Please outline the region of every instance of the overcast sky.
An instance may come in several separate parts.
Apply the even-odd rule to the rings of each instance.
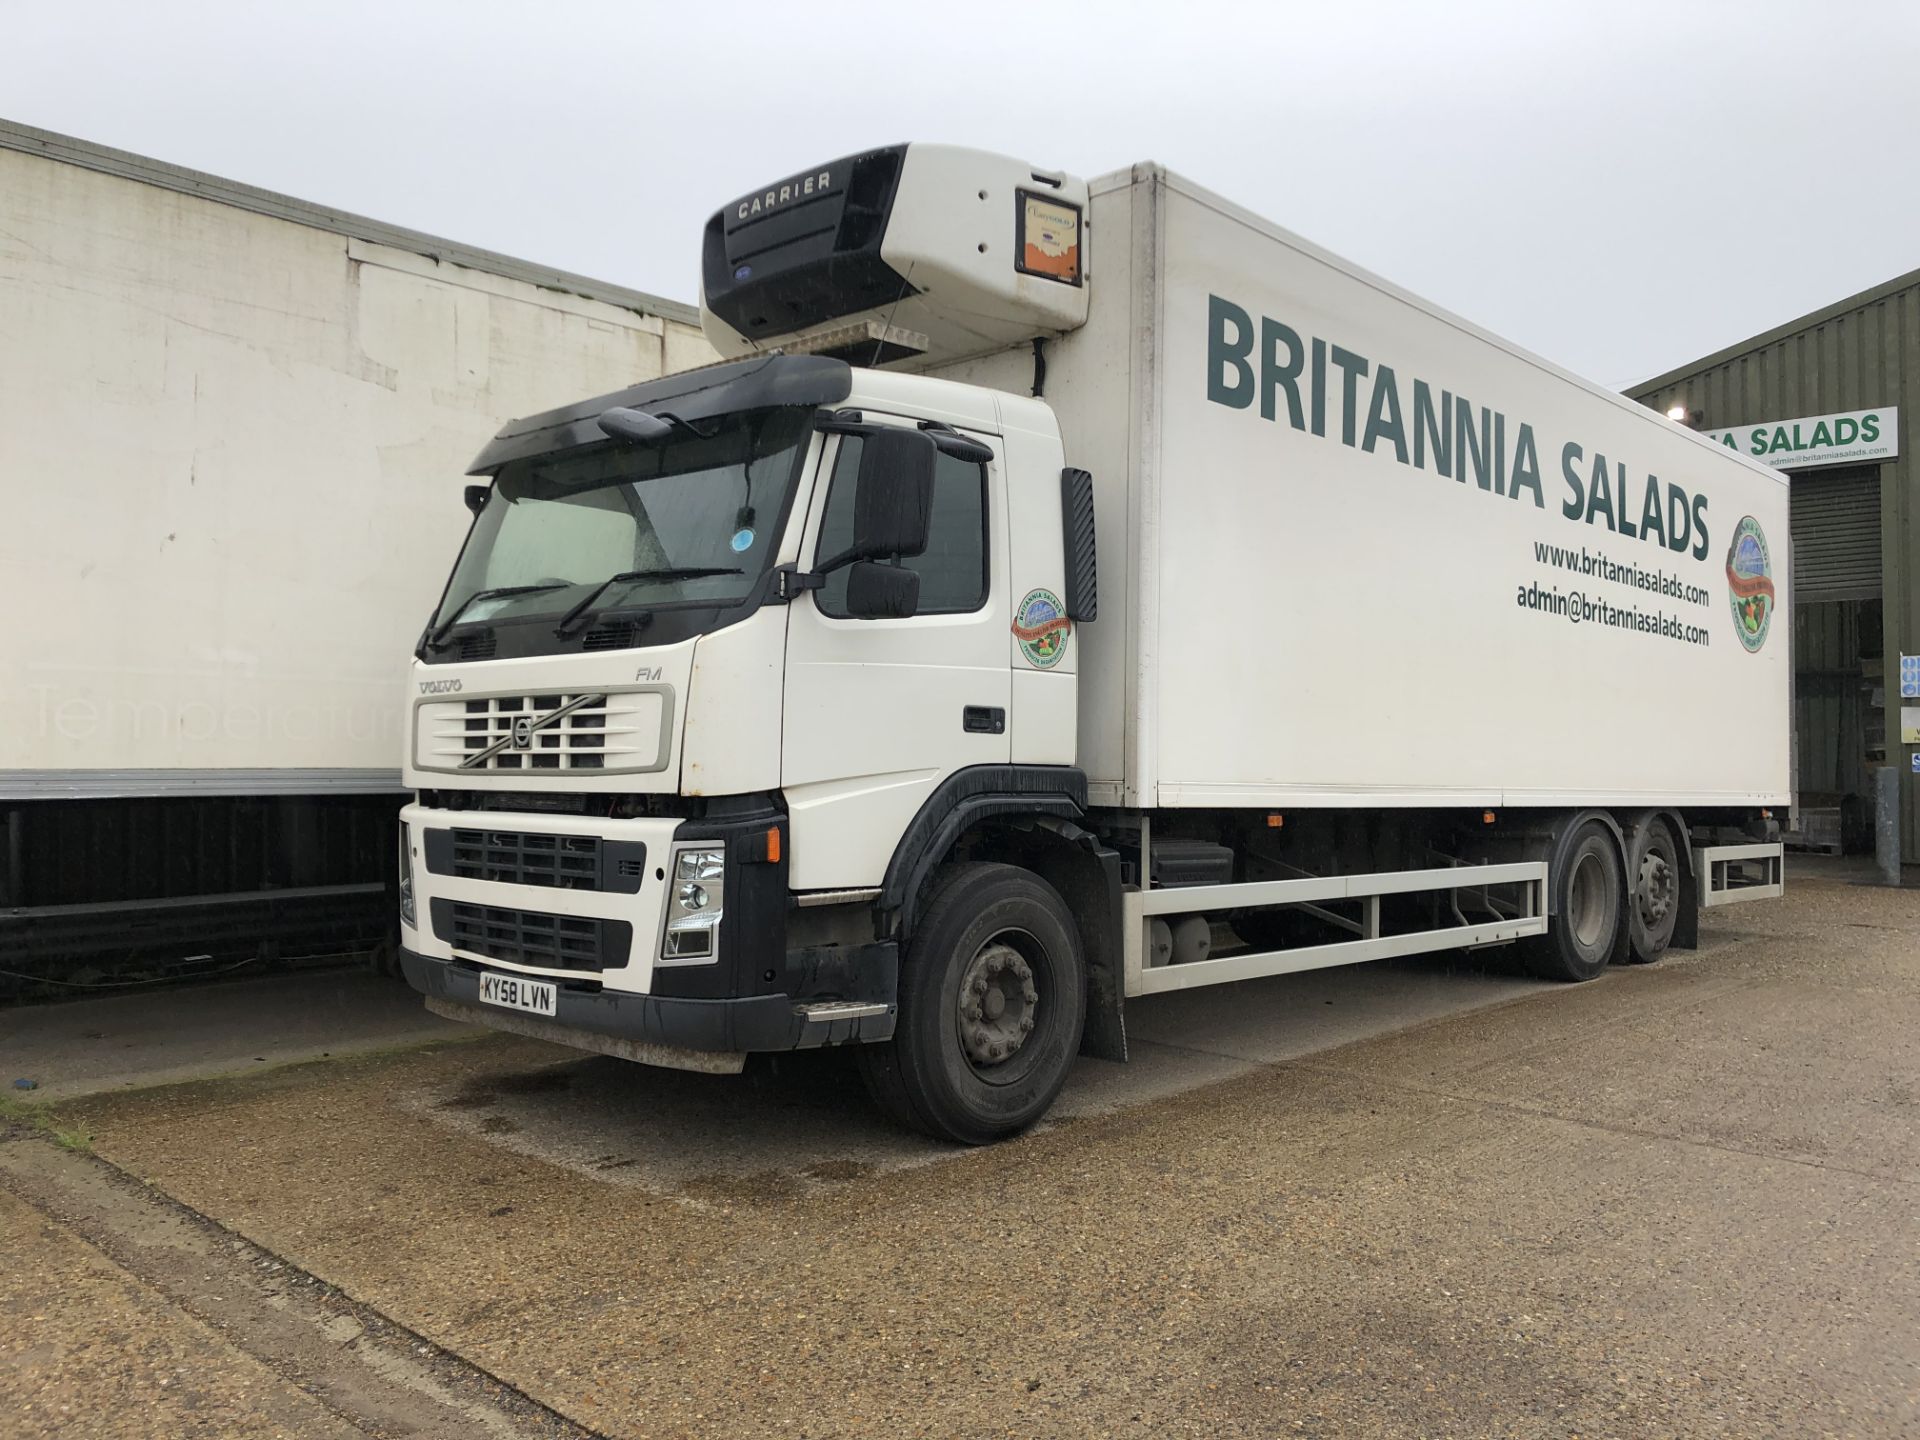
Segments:
[[[625,3],[192,0],[191,5],[0,0],[0,115],[689,302],[696,298],[699,229],[718,204],[767,180],[876,144],[918,139],[971,144],[1089,176],[1151,158],[1544,355],[1616,387],[1647,377],[1920,265],[1920,5],[1911,0],[1647,4],[1477,0],[1430,4],[998,3]]]

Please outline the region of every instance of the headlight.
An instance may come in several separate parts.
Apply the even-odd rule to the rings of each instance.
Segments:
[[[667,916],[662,951],[662,960],[709,960],[715,957],[715,933],[723,916],[725,848],[721,845],[682,848],[676,853],[667,905]]]
[[[399,824],[399,907],[403,922],[409,926],[416,925],[416,909],[410,851],[410,826],[404,821]]]

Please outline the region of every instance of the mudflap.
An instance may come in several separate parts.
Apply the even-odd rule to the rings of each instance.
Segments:
[[[1082,923],[1087,982],[1086,1009],[1080,1054],[1099,1059],[1124,1063],[1128,1057],[1124,1012],[1124,956],[1119,852],[1101,845],[1095,836],[1083,831],[1073,837],[1091,863],[1082,862],[1074,865],[1065,898]]]
[[[1692,864],[1691,851],[1686,851],[1683,863],[1688,867],[1681,893],[1681,905],[1670,944],[1671,949],[1697,950],[1699,943],[1699,881]]]

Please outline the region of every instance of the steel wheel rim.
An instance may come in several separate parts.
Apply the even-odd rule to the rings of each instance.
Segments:
[[[1671,912],[1674,901],[1674,872],[1671,860],[1656,843],[1650,845],[1642,856],[1636,883],[1636,904],[1642,924],[1651,929],[1657,929]]]
[[[1596,852],[1588,851],[1577,859],[1569,884],[1568,920],[1576,944],[1584,951],[1595,950],[1603,938],[1607,917],[1606,870]]]
[[[975,1073],[988,1080],[1008,1079],[1022,1058],[1030,1054],[1028,1048],[1045,1001],[1041,991],[1038,941],[1026,930],[1008,929],[991,934],[976,950],[961,973],[956,1012],[956,1034],[962,1056]]]

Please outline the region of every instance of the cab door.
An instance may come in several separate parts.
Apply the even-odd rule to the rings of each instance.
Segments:
[[[791,818],[790,886],[796,890],[879,886],[898,840],[923,803],[946,776],[965,767],[1009,762],[1011,729],[1007,594],[1007,510],[999,438],[968,431],[994,452],[990,462],[969,462],[941,453],[936,462],[928,543],[924,554],[900,562],[920,575],[919,609],[907,619],[857,619],[846,608],[848,569],[829,573],[822,588],[800,594],[789,607],[782,747],[783,787]],[[840,435],[815,487],[799,563],[802,571],[844,550],[851,541],[853,496],[863,441],[859,435]],[[866,411],[868,423],[914,423]]]

